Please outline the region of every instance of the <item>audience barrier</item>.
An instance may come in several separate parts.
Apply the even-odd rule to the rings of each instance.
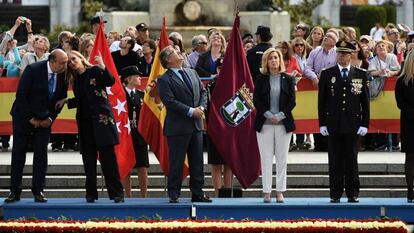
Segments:
[[[384,91],[380,95],[377,99],[370,101],[370,107],[371,111],[369,132],[398,133],[400,129],[399,120],[400,113],[396,104],[394,92],[396,80],[397,78],[393,77],[386,80]],[[296,106],[293,112],[296,125],[296,133],[314,133],[319,132],[317,105],[318,91],[308,79],[302,78],[297,85],[296,102]],[[2,77],[0,80],[0,135],[8,135],[12,134],[12,120],[10,112],[15,96],[15,92],[17,88],[19,79],[18,78]],[[57,133],[77,133],[77,128],[75,118],[76,109],[68,110],[66,105],[53,125],[52,132]],[[144,90],[148,79],[144,77],[141,83],[137,88]],[[206,84],[213,79],[210,78],[200,78]],[[68,98],[73,97],[73,93],[69,89]]]

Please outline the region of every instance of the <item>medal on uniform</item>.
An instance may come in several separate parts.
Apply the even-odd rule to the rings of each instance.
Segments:
[[[362,79],[352,79],[351,82],[351,87],[352,85],[351,92],[352,93],[356,95],[357,95],[361,94],[362,90],[361,90],[363,85],[362,84]]]
[[[332,84],[336,82],[336,77],[332,77],[331,80],[331,82]]]
[[[331,96],[334,96],[334,89],[332,85],[331,88]]]

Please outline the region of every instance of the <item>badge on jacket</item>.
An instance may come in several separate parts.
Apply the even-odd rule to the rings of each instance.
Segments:
[[[362,79],[352,79],[351,82],[351,87],[352,85],[351,92],[352,93],[356,95],[362,94],[361,93],[362,91],[361,90],[363,85],[362,84]]]

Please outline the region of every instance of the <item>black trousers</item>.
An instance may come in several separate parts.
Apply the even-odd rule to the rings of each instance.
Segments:
[[[86,197],[96,199],[98,198],[97,185],[97,165],[98,151],[102,171],[104,176],[109,198],[113,199],[116,197],[123,197],[123,187],[120,181],[120,177],[115,153],[113,145],[98,148],[96,145],[94,136],[92,123],[91,119],[81,119],[80,126],[82,130],[80,137],[82,148],[82,157],[86,179]]]
[[[203,195],[202,189],[204,184],[203,157],[202,132],[196,131],[190,134],[175,136],[168,136],[167,138],[169,149],[169,163],[168,186],[168,193],[169,197],[177,198],[180,197],[180,193],[182,184],[185,155],[187,154],[190,178],[190,189],[193,196],[199,196]]]
[[[355,134],[330,134],[328,137],[328,148],[329,170],[330,197],[336,199],[341,197],[343,193],[345,182],[345,193],[348,198],[354,197],[358,197],[359,193],[360,184],[359,179],[357,155],[358,155],[357,146],[357,140],[359,136]]]
[[[32,192],[35,196],[44,190],[47,168],[47,147],[49,140],[51,129],[50,128],[34,128],[30,123],[23,120],[18,116],[13,116],[13,142],[11,168],[11,192],[20,194],[22,190],[22,182],[23,170],[25,165],[26,159],[27,146],[30,141],[32,141],[33,147],[33,160],[32,183]]]

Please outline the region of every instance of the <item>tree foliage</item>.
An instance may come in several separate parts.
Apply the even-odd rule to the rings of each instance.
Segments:
[[[273,0],[274,4],[278,5],[280,7],[285,11],[286,11],[290,14],[292,27],[293,27],[299,23],[305,23],[308,25],[313,26],[312,17],[312,11],[318,6],[323,3],[324,0],[305,0],[301,1],[301,3],[297,5],[291,5],[290,6],[289,1],[283,0]],[[321,19],[324,23],[328,23],[322,19]]]

